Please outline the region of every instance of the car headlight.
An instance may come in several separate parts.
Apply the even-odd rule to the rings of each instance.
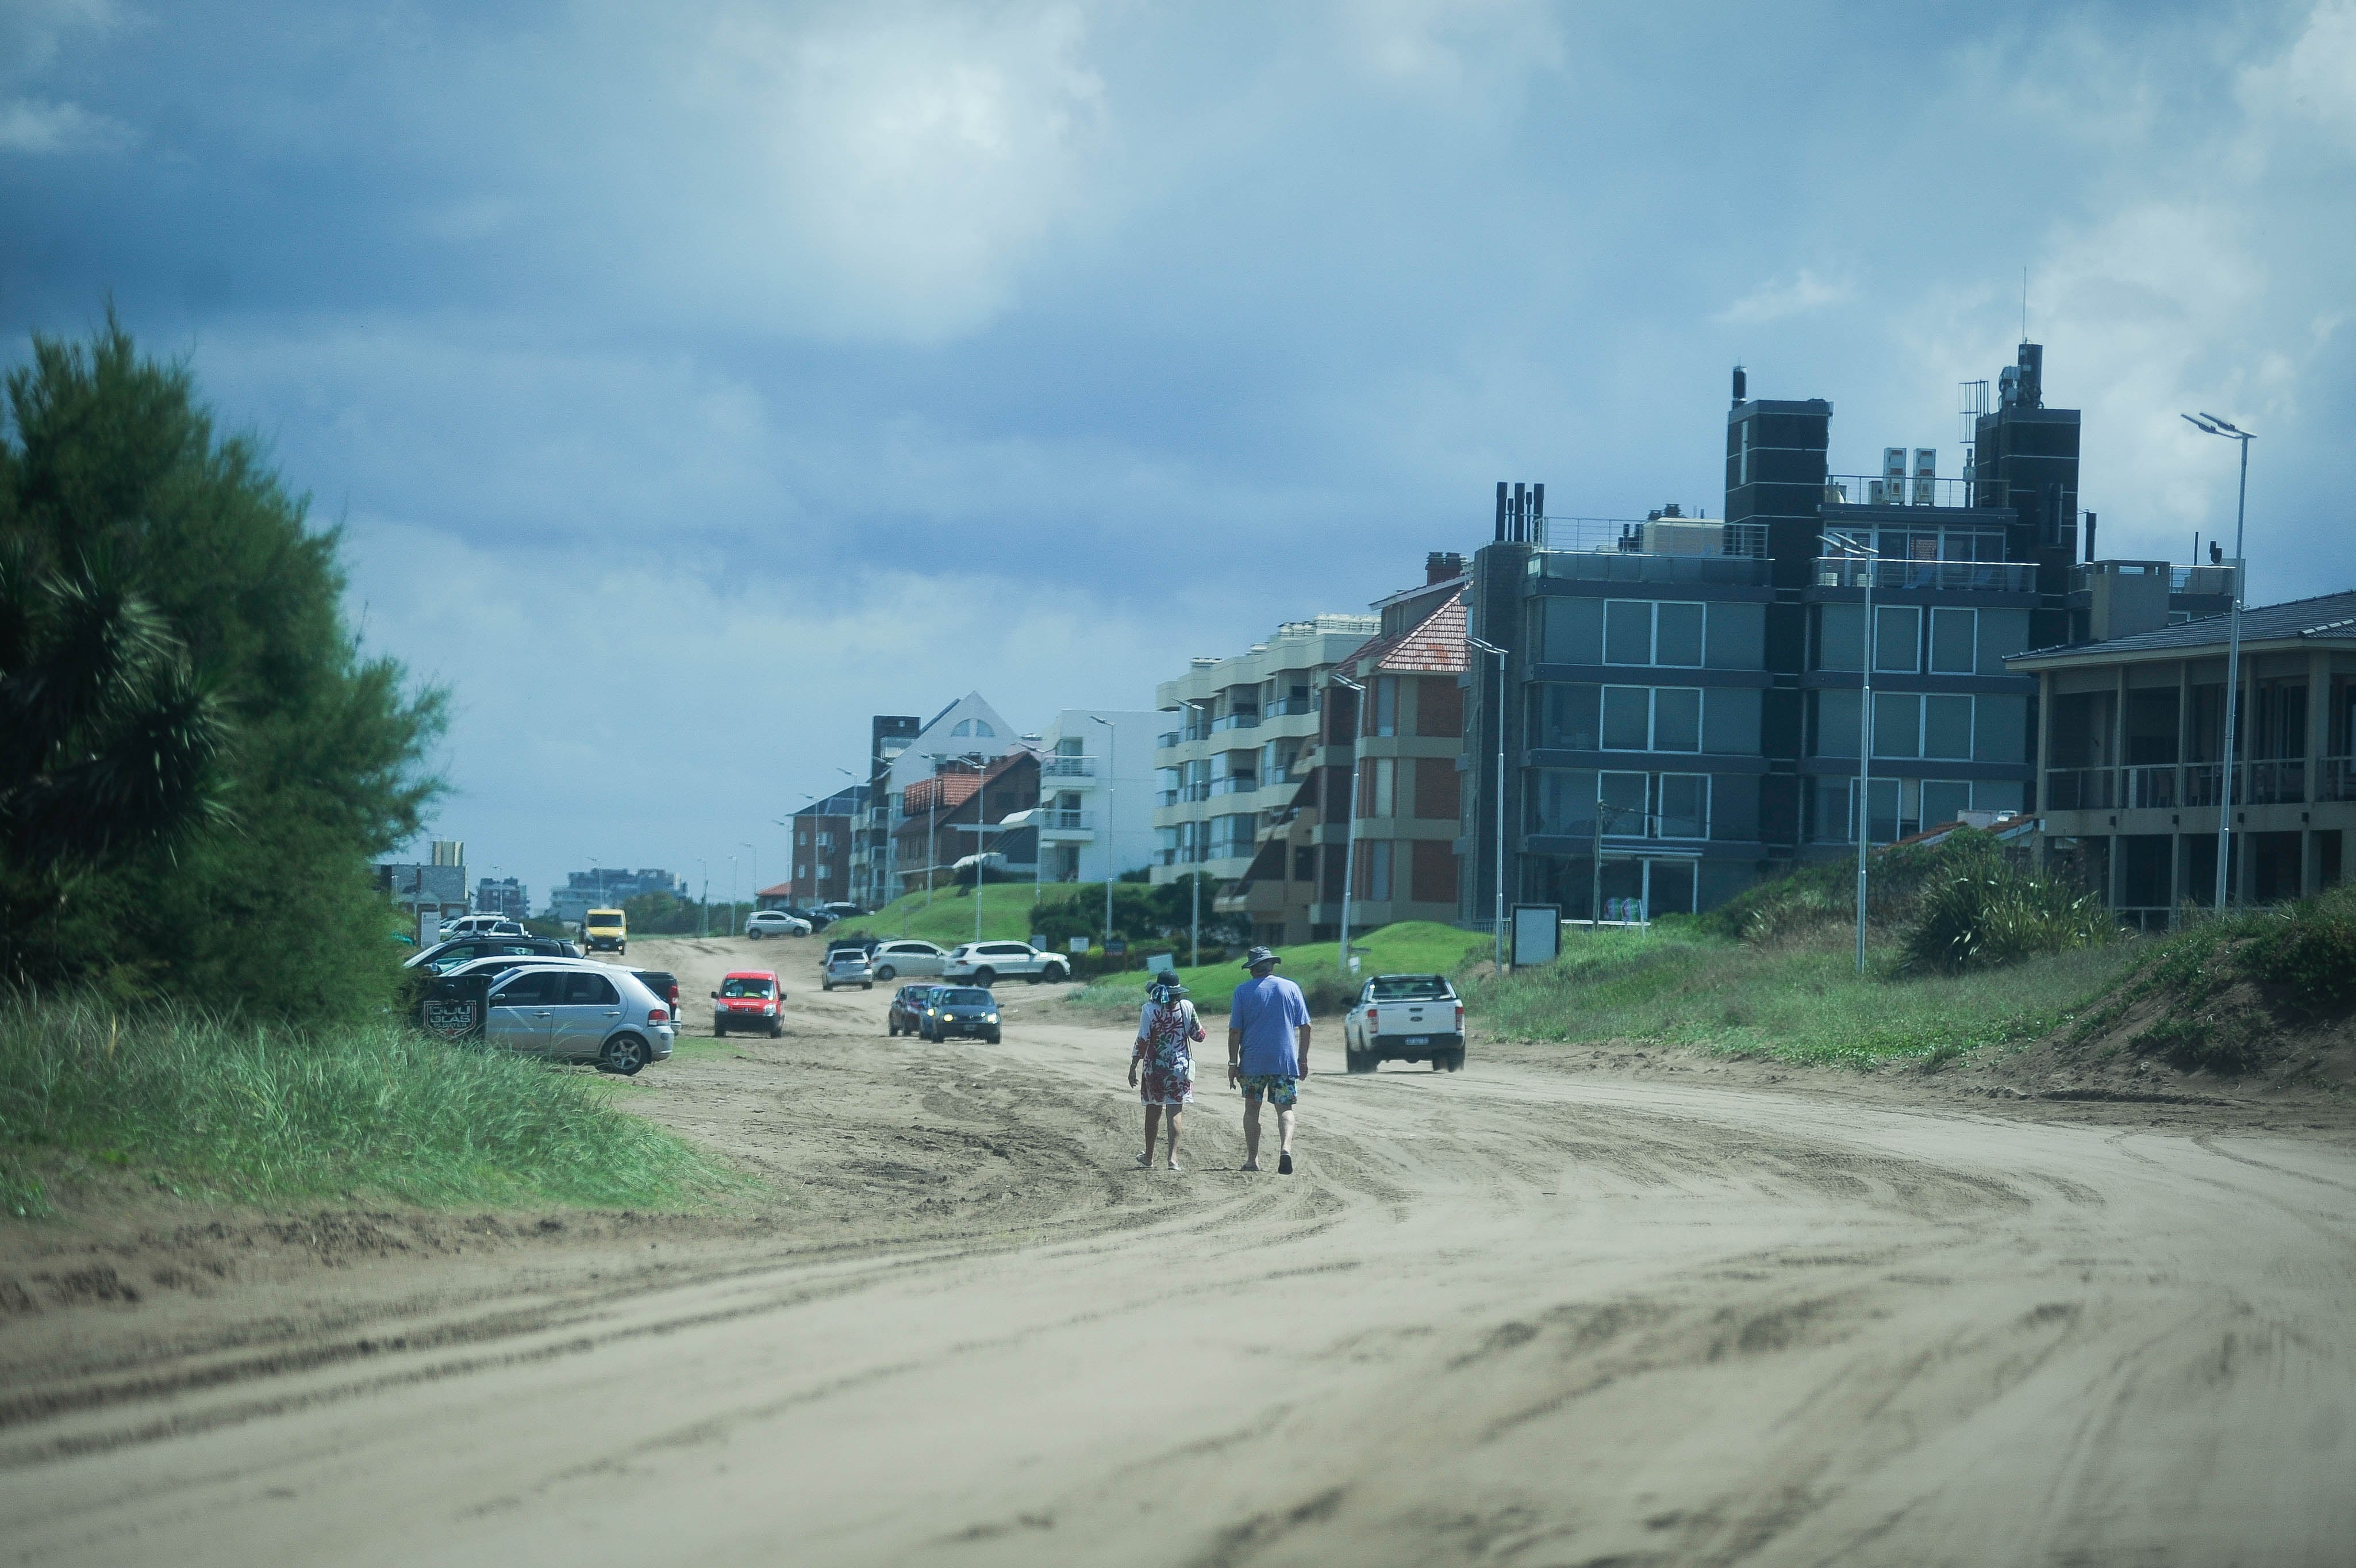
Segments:
[[[992,1024],[996,1024],[1000,1021],[997,1014],[993,1013],[986,1015],[983,1021]]]

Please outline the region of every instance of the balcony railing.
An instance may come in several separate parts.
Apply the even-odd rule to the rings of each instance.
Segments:
[[[1182,786],[1174,792],[1178,802],[1197,803],[1209,800],[1212,787],[1207,783],[1195,783]]]
[[[2299,803],[2307,800],[2304,759],[2269,759],[2253,761],[2247,765],[2245,800],[2252,804]]]
[[[1995,484],[1963,478],[1910,475],[1827,475],[1823,500],[1828,505],[1907,506],[1955,508],[2000,507],[2010,503],[1994,498]]]
[[[1041,775],[1047,778],[1075,778],[1094,777],[1095,771],[1093,757],[1056,755],[1042,759]]]
[[[1086,810],[1042,810],[1034,811],[1032,821],[1033,826],[1045,831],[1093,831],[1095,812]]]
[[[2051,769],[2046,776],[2047,808],[2057,811],[2111,810],[2115,797],[2115,770],[2108,768]]]
[[[2069,768],[2047,771],[2045,808],[2056,811],[2158,810],[2212,808],[2220,804],[2222,767],[2216,763],[2182,765],[2149,765],[2118,768]],[[2295,804],[2307,800],[2308,768],[2304,758],[2259,759],[2241,765],[2236,796],[2242,804]],[[2318,770],[2319,800],[2356,800],[2356,757],[2320,758]]]
[[[1157,806],[1167,807],[1175,805],[1180,800],[1181,791],[1177,789],[1163,789],[1156,792],[1155,802]]]
[[[1210,796],[1219,796],[1255,792],[1260,786],[1256,775],[1238,775],[1215,779],[1208,787]]]
[[[1959,591],[2028,593],[2035,591],[2037,566],[2032,563],[1890,560],[1871,561],[1847,557],[1819,557],[1815,564],[1815,583],[1817,586],[1863,588],[1869,575],[1876,590],[1912,588]]]
[[[2176,806],[2178,798],[2178,768],[2173,765],[2144,765],[2123,769],[2121,804],[2125,809],[2169,809]]]
[[[2231,563],[2214,565],[2179,565],[2171,567],[2170,593],[2174,594],[2226,596],[2233,593],[2234,566]]]
[[[1156,746],[1158,749],[1165,749],[1176,746],[1182,743],[1183,732],[1179,731],[1163,732],[1157,736]]]
[[[2340,801],[2356,800],[2356,757],[2333,757],[2320,759],[2316,800],[2320,801]]]
[[[1288,698],[1269,704],[1265,711],[1267,716],[1272,718],[1312,714],[1317,711],[1313,695],[1296,698]]]
[[[1215,734],[1257,727],[1260,723],[1260,717],[1257,710],[1232,713],[1214,720],[1209,727],[1210,733]]]

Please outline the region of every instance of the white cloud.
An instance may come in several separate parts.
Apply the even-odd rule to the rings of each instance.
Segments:
[[[1532,0],[1340,0],[1335,15],[1345,42],[1345,56],[1374,79],[1454,95],[1479,82],[1492,95],[1500,87],[1515,88],[1532,70],[1559,70],[1564,63],[1565,47],[1559,27],[1547,8]]]
[[[130,127],[110,117],[91,113],[71,102],[53,103],[27,99],[0,102],[0,153],[48,156],[112,152],[128,146],[135,137]]]
[[[2296,42],[2276,59],[2244,67],[2236,84],[2244,111],[2260,124],[2305,121],[2337,140],[2340,151],[2356,155],[2356,0],[2320,0]]]
[[[1847,281],[1826,279],[1804,266],[1784,279],[1770,281],[1719,313],[1715,320],[1730,325],[1757,325],[1783,320],[1844,302],[1854,296],[1854,285]]]

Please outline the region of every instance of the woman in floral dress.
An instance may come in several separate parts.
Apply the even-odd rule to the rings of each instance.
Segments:
[[[1129,1083],[1140,1087],[1145,1117],[1145,1148],[1136,1163],[1146,1169],[1152,1165],[1159,1122],[1166,1111],[1168,1123],[1167,1165],[1171,1171],[1181,1170],[1177,1158],[1183,1107],[1193,1100],[1192,1045],[1206,1037],[1191,1003],[1184,999],[1184,989],[1173,973],[1158,974],[1143,1007],[1129,1071]]]

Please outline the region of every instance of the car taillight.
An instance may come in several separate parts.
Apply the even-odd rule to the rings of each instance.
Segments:
[[[1371,1005],[1366,1011],[1365,1016],[1366,1024],[1369,1029],[1378,1029],[1378,1010]]]
[[[1464,1019],[1464,1009],[1462,1004],[1459,1001],[1454,1009],[1456,1032],[1462,1033]]]
[[[649,1024],[660,1024],[667,1021],[669,1015],[663,1007],[659,1006],[649,1009],[648,1019]]]

